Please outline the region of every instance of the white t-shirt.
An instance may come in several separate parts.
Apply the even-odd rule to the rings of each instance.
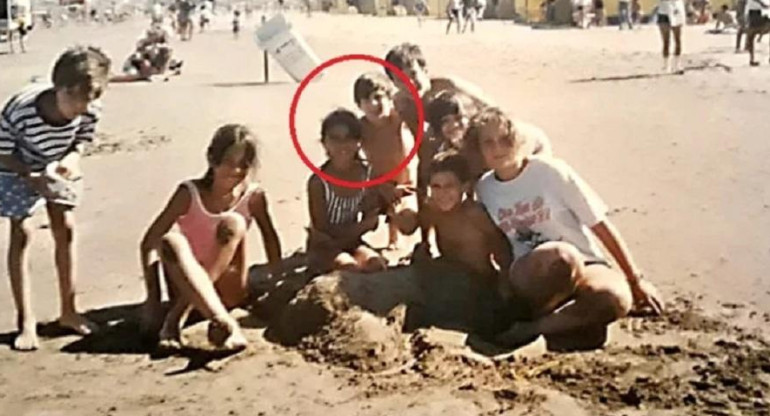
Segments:
[[[683,0],[659,0],[658,9],[658,14],[668,16],[670,24],[672,27],[681,26],[685,23],[686,13],[685,5]]]
[[[764,7],[762,3],[763,3],[767,4],[767,0],[763,0],[762,2],[754,0],[748,0],[746,4],[746,16],[750,10],[756,10],[763,11],[767,9],[768,8]]]
[[[507,236],[513,247],[514,255],[518,258],[528,253],[539,244],[552,241],[562,241],[572,244],[589,260],[605,260],[604,255],[590,228],[606,219],[607,207],[591,188],[584,182],[570,166],[558,159],[534,156],[529,158],[527,164],[518,177],[510,181],[502,182],[495,177],[494,172],[489,172],[480,179],[476,188],[477,195],[495,223]]]

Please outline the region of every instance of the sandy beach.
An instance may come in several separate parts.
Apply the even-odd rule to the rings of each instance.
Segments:
[[[766,42],[757,50],[762,66],[750,69],[746,54],[734,54],[734,36],[706,34],[705,25],[684,28],[684,75],[662,75],[657,27],[622,32],[613,27],[588,30],[537,30],[501,21],[481,21],[475,34],[444,36],[445,21],[429,20],[419,28],[416,19],[315,14],[290,16],[322,61],[342,54],[363,53],[383,57],[388,48],[403,41],[417,42],[425,52],[431,74],[459,76],[478,85],[502,107],[547,131],[557,156],[567,160],[602,195],[640,266],[668,299],[671,314],[659,319],[628,318],[613,326],[608,348],[591,353],[543,354],[540,342],[509,359],[475,361],[445,348],[426,347],[412,353],[421,364],[390,374],[367,374],[272,343],[263,338],[264,324],[245,317],[248,337],[255,342],[246,352],[224,359],[209,355],[152,356],[125,335],[130,325],[109,326],[126,320],[144,298],[138,247],[143,231],[180,181],[201,174],[205,168],[204,150],[215,128],[230,121],[249,124],[260,138],[262,166],[259,173],[286,255],[303,248],[308,217],[305,184],[310,173],[294,152],[288,130],[289,106],[297,84],[271,62],[269,84],[263,84],[262,54],[250,36],[259,18],[244,22],[244,33],[234,40],[226,17],[215,20],[213,29],[186,42],[173,41],[176,55],[185,61],[183,75],[168,82],[111,85],[104,98],[105,115],[99,127],[99,141],[83,161],[87,195],[77,214],[79,305],[106,328],[96,337],[81,339],[45,325],[41,350],[26,355],[10,350],[16,319],[8,283],[0,286],[0,415],[147,415],[487,414],[770,415],[770,345],[764,340],[770,320],[770,281],[765,274],[770,255],[769,141],[770,70]],[[63,48],[79,42],[103,46],[118,69],[148,21],[138,18],[119,24],[35,29],[26,54],[0,55],[0,96],[4,100],[35,76],[48,77],[54,59]],[[296,117],[300,143],[313,161],[323,162],[319,133],[321,117],[339,105],[354,109],[352,83],[361,72],[378,69],[373,64],[353,63],[334,66],[304,93]],[[48,218],[43,214],[35,216],[36,232],[30,259],[35,309],[42,323],[56,318],[59,307]],[[250,247],[251,262],[265,262],[257,242]],[[379,227],[376,241],[385,242],[386,227]],[[1,223],[0,235],[8,235],[8,223]],[[7,250],[7,237],[2,237],[0,253]]]

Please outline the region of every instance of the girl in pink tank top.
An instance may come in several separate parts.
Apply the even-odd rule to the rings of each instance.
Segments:
[[[245,236],[251,224],[255,221],[260,229],[270,268],[273,273],[280,273],[281,246],[268,210],[264,191],[250,180],[257,166],[257,149],[252,133],[243,125],[231,124],[218,128],[207,151],[209,167],[203,178],[182,182],[164,209],[155,219],[145,234],[141,244],[141,258],[148,294],[143,316],[144,329],[159,330],[160,347],[177,347],[181,342],[180,332],[186,318],[192,308],[196,308],[204,318],[210,319],[209,338],[215,345],[228,349],[241,349],[247,344],[236,321],[228,314],[228,310],[242,303],[248,297]],[[169,295],[172,307],[163,318],[160,306],[161,296],[159,273],[161,268],[170,286]]]

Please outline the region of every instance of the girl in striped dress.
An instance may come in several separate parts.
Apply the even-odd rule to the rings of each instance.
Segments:
[[[362,272],[374,272],[386,269],[386,261],[361,239],[365,234],[376,229],[378,225],[379,201],[377,192],[366,189],[347,188],[335,185],[314,174],[308,181],[308,195],[311,226],[309,230],[308,249],[311,269],[317,273],[324,273],[333,270],[348,270]],[[365,181],[370,178],[371,168],[359,157],[362,138],[362,129],[360,121],[352,112],[345,110],[336,110],[328,115],[323,121],[321,131],[322,143],[329,159],[320,167],[323,172],[335,178],[353,182]]]

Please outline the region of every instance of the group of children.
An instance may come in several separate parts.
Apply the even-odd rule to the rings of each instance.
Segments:
[[[380,253],[366,243],[366,235],[376,229],[382,216],[389,222],[390,244],[397,244],[397,235],[420,232],[421,240],[413,252],[413,262],[432,258],[434,237],[438,253],[510,303],[518,304],[523,312],[508,330],[494,335],[497,342],[513,347],[540,335],[553,337],[600,328],[628,313],[632,306],[648,306],[660,313],[661,303],[653,287],[645,282],[618,233],[607,218],[604,204],[567,164],[551,156],[550,144],[542,130],[511,118],[471,85],[455,79],[430,76],[420,47],[407,43],[391,48],[385,59],[405,73],[418,90],[428,121],[416,171],[405,170],[385,184],[364,189],[343,188],[312,174],[307,184],[310,219],[307,247],[310,268],[315,274],[344,269],[369,274],[389,267]],[[209,341],[222,348],[236,350],[245,347],[246,339],[228,311],[249,299],[246,258],[246,230],[255,222],[260,230],[271,273],[282,274],[281,244],[264,191],[252,180],[260,162],[255,135],[241,124],[228,124],[217,129],[206,152],[208,168],[202,177],[181,182],[159,215],[152,222],[139,245],[148,296],[143,309],[143,329],[158,335],[161,347],[175,347],[181,343],[180,330],[193,309],[209,322]],[[56,244],[56,262],[62,301],[61,324],[83,334],[91,333],[93,325],[77,314],[74,301],[73,208],[78,203],[79,157],[83,144],[91,141],[99,115],[98,99],[106,86],[110,60],[99,49],[78,47],[66,51],[55,64],[51,85],[28,88],[8,100],[0,120],[0,215],[11,220],[8,264],[20,330],[13,347],[30,351],[38,346],[30,295],[27,255],[31,234],[29,218],[40,205],[47,207]],[[378,177],[398,166],[408,152],[408,131],[415,135],[424,127],[416,123],[417,104],[404,83],[391,72],[362,74],[353,84],[353,97],[362,116],[342,108],[329,113],[320,125],[320,143],[328,155],[321,171],[336,178],[357,182]],[[162,307],[161,280],[168,284],[169,308]],[[597,238],[613,257],[607,257],[596,242]]]

